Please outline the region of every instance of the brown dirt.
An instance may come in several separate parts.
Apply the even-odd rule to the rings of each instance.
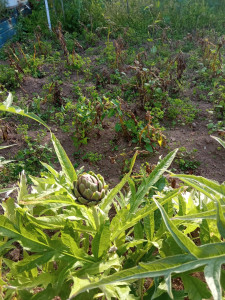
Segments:
[[[161,155],[164,156],[170,151],[181,146],[188,150],[197,149],[195,159],[201,162],[200,166],[194,173],[220,182],[224,182],[225,168],[225,160],[224,149],[218,148],[220,146],[208,133],[207,126],[208,114],[207,109],[211,109],[211,104],[203,101],[192,101],[199,106],[200,112],[198,118],[190,125],[182,125],[167,129],[164,133],[167,138],[167,147],[161,149],[154,154],[147,155],[138,158],[135,166],[134,171],[138,171],[141,164],[146,161],[151,164],[155,164]],[[79,162],[79,167],[84,166],[86,171],[92,170],[101,173],[109,184],[113,186],[118,183],[123,173],[123,168],[124,160],[132,157],[135,151],[132,149],[136,146],[127,141],[120,135],[115,132],[115,120],[111,119],[104,122],[104,130],[93,130],[89,135],[88,145],[81,145],[80,151],[83,155],[87,152],[96,152],[102,154],[102,159],[94,164],[79,158],[78,160],[73,156],[76,151],[73,145],[71,134],[65,133],[55,125],[51,126],[52,130],[55,134],[62,144],[73,164]],[[43,86],[46,82],[46,78],[39,79],[30,77],[25,77],[22,88],[17,90],[17,97],[28,94],[28,105],[35,93],[41,95]],[[11,122],[10,130],[7,141],[1,145],[8,145],[14,143],[18,146],[1,151],[3,157],[13,157],[19,148],[23,147],[23,142],[20,135],[16,134],[15,125]],[[72,97],[72,83],[63,83],[62,88],[62,97]],[[29,135],[35,137],[38,131],[35,129],[29,131]],[[48,132],[45,138],[44,142],[50,142],[50,133]],[[24,122],[33,123],[25,117]],[[118,150],[113,152],[113,146],[117,146]],[[173,165],[177,170],[177,165]],[[112,147],[112,140],[114,144]]]
[[[167,153],[175,148],[184,147],[189,151],[196,149],[195,159],[201,162],[200,167],[193,173],[220,182],[224,182],[225,168],[225,158],[224,151],[220,146],[208,133],[207,126],[209,118],[208,110],[212,109],[212,104],[193,93],[192,74],[188,74],[190,81],[190,88],[185,90],[182,96],[188,97],[199,110],[198,116],[191,125],[178,125],[172,128],[167,128],[164,133],[167,138],[167,144],[166,148],[161,148],[153,154],[139,156],[134,167],[134,172],[138,172],[141,164],[146,161],[153,165],[157,163],[160,156],[164,157]],[[88,144],[80,146],[80,157],[77,158],[72,140],[72,135],[64,132],[58,126],[50,124],[50,127],[62,144],[73,164],[79,164],[79,167],[84,165],[86,171],[92,170],[102,174],[111,187],[118,183],[125,170],[125,160],[132,157],[135,145],[130,142],[125,140],[124,137],[115,132],[115,120],[112,119],[104,121],[104,130],[93,130],[89,135]],[[43,86],[49,82],[49,75],[60,75],[63,83],[60,85],[61,95],[62,99],[69,98],[76,102],[76,97],[73,90],[73,83],[80,79],[84,79],[82,75],[78,75],[76,71],[72,72],[69,79],[63,76],[63,72],[69,70],[65,70],[64,63],[59,63],[53,71],[52,65],[45,63],[40,70],[45,73],[45,77],[41,78],[34,78],[30,76],[24,77],[21,88],[17,89],[16,94],[19,100],[16,105],[20,106],[20,101],[25,101],[27,106],[31,106],[33,95],[46,95],[47,91],[43,91]],[[2,156],[9,157],[13,157],[18,150],[24,146],[24,143],[21,136],[16,133],[15,127],[18,122],[12,122],[8,125],[12,129],[8,135],[8,140],[2,143],[2,145],[17,144],[17,146],[1,151]],[[96,152],[102,155],[102,159],[94,164],[81,158],[86,152]],[[39,128],[36,123],[24,118],[24,122],[35,125],[29,130],[29,135],[35,137]],[[105,66],[99,66],[96,62],[97,55],[91,55],[94,72],[101,73]],[[144,118],[143,113],[134,103],[129,107],[142,118]],[[111,83],[106,82],[103,87],[108,90],[114,87]],[[50,133],[48,132],[43,142],[50,142]],[[172,167],[177,169],[176,173],[181,173],[176,163],[173,163]],[[127,73],[131,72],[126,64],[122,67]],[[85,86],[91,86],[94,84],[86,81]],[[96,54],[99,55],[99,48],[96,48]],[[116,145],[117,150],[113,149]],[[150,46],[146,44],[146,48]],[[109,73],[112,70],[108,69]],[[167,122],[164,119],[163,123]]]

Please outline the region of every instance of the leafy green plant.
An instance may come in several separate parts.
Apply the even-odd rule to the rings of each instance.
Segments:
[[[104,60],[110,65],[108,66],[112,66],[112,64],[115,68],[116,57],[116,53],[115,48],[113,44],[113,42],[107,41],[105,45],[107,46],[103,49],[102,53],[103,57],[103,62]]]
[[[16,182],[20,174],[24,169],[27,174],[32,175],[38,175],[41,171],[45,171],[45,168],[41,165],[40,161],[46,162],[50,163],[53,159],[54,155],[52,152],[52,148],[47,145],[41,145],[36,141],[32,141],[29,139],[27,146],[21,150],[18,151],[16,155],[12,158],[12,162],[9,167],[8,165],[5,166],[0,171],[0,177],[1,185],[4,186],[8,185],[9,183]]]
[[[39,78],[43,76],[43,74],[41,71],[41,66],[43,65],[45,57],[42,55],[38,57],[36,54],[36,49],[34,46],[34,52],[33,54],[25,53],[20,44],[18,42],[17,44],[17,48],[12,47],[9,47],[7,51],[8,57],[12,66],[13,66],[16,72],[24,74],[29,74],[33,76],[33,77],[37,77]]]
[[[207,125],[208,131],[209,129],[209,134],[210,134],[214,132],[221,132],[219,131],[223,132],[225,129],[225,121],[222,121],[222,120],[215,123],[211,120],[209,120],[209,123]]]
[[[177,119],[186,124],[193,122],[198,112],[198,111],[191,102],[187,99],[183,100],[179,99],[175,98],[177,99],[168,98],[169,105],[167,109],[168,117],[173,120],[177,120]]]
[[[193,149],[192,151],[186,151],[188,150],[184,147],[180,147],[178,152],[177,157],[175,160],[175,161],[178,165],[181,171],[193,171],[197,169],[200,165],[201,163],[195,159],[195,154],[197,151],[197,149]]]
[[[0,65],[0,85],[1,85],[7,89],[9,90],[13,90],[18,87],[20,86],[20,82],[22,81],[23,77],[23,75],[11,67],[7,65]]]
[[[80,144],[87,144],[88,138],[88,134],[93,128],[93,127],[97,128],[102,128],[102,123],[105,117],[110,114],[111,108],[113,107],[113,103],[107,98],[103,96],[102,99],[98,94],[96,90],[92,88],[87,89],[87,91],[90,95],[90,98],[84,96],[79,86],[75,85],[75,92],[78,98],[76,105],[69,101],[65,106],[65,113],[71,114],[72,118],[72,125],[74,129],[74,135],[73,139],[75,147],[79,147]]]
[[[126,111],[121,108],[121,103],[117,101],[114,101],[115,107],[116,112],[119,120],[115,127],[116,132],[122,132],[124,136],[127,140],[131,140],[134,143],[139,143],[139,145],[144,145],[145,149],[151,152],[157,149],[158,145],[160,147],[166,143],[166,139],[162,132],[162,128],[160,128],[158,124],[153,124],[153,118],[148,111],[146,114],[146,121],[141,121],[137,120],[133,113]]]
[[[88,152],[86,153],[82,156],[82,159],[85,161],[91,162],[89,163],[94,163],[94,164],[99,161],[102,160],[103,155],[96,152]]]
[[[225,88],[223,84],[214,83],[216,84],[215,85],[214,90],[209,93],[211,101],[215,102],[214,103],[214,108],[215,116],[220,120],[225,120]]]
[[[123,299],[149,298],[160,294],[165,297],[173,298],[176,293],[172,286],[171,280],[179,276],[183,280],[185,290],[181,292],[183,297],[196,295],[200,298],[208,299],[212,296],[215,300],[222,299],[224,284],[224,272],[220,270],[225,258],[225,237],[224,204],[225,196],[224,185],[204,178],[191,175],[171,175],[186,183],[184,188],[160,190],[155,187],[165,170],[169,167],[176,154],[176,150],[169,153],[137,187],[130,177],[137,153],[132,159],[130,169],[117,186],[109,191],[97,206],[89,207],[79,204],[73,190],[79,175],[74,169],[64,150],[55,136],[51,133],[52,142],[62,170],[59,172],[43,162],[48,171],[41,178],[29,176],[32,181],[31,194],[28,190],[25,174],[21,174],[16,205],[13,199],[9,198],[3,203],[5,214],[0,216],[1,253],[1,261],[7,272],[1,274],[1,294],[5,293],[9,299],[15,296],[19,299],[37,297],[49,299],[59,296],[62,300],[75,298],[92,299],[101,297]],[[23,115],[39,121],[48,128],[46,124],[34,115],[10,106],[10,100],[0,106],[0,110]],[[14,240],[21,245],[21,260],[13,262],[6,256],[7,252],[14,248]],[[206,284],[192,276],[193,272],[204,271]],[[193,242],[192,235],[198,229],[200,233],[200,246]],[[152,284],[144,289],[145,278],[153,278]],[[114,205],[115,213],[109,217],[110,205]],[[129,185],[128,192],[121,191],[127,181]],[[42,289],[34,295],[37,286]],[[187,192],[188,185],[191,193]]]
[[[29,126],[26,124],[22,124],[16,127],[18,128],[16,129],[18,134],[21,134],[26,143],[29,143],[30,138],[29,138],[28,134],[28,130]]]
[[[79,54],[75,53],[74,53],[69,56],[70,61],[70,65],[68,67],[69,69],[73,69],[77,71],[79,74],[79,72],[83,72],[86,78],[90,78],[91,76],[90,65],[91,61],[90,58],[86,57],[82,58]]]

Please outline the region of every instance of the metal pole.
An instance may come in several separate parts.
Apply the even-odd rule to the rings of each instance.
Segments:
[[[46,12],[47,16],[48,24],[50,31],[52,31],[51,24],[50,16],[49,11],[48,1],[46,0],[45,0],[45,4]]]

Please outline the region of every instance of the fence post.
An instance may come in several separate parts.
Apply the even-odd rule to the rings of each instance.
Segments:
[[[46,12],[47,16],[48,24],[50,31],[52,31],[51,24],[50,16],[48,2],[49,1],[45,0],[45,4]]]

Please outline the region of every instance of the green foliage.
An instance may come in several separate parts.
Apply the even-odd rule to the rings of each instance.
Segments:
[[[225,260],[224,240],[225,236],[225,194],[224,185],[202,177],[172,174],[172,187],[179,180],[179,189],[173,189],[162,174],[169,169],[177,151],[171,152],[156,165],[142,164],[140,172],[131,174],[137,154],[131,159],[125,156],[123,170],[124,176],[117,186],[102,195],[98,205],[89,207],[78,201],[80,196],[75,193],[74,186],[83,170],[74,170],[82,158],[90,164],[101,164],[102,154],[95,152],[82,153],[80,148],[75,154],[79,160],[73,166],[61,144],[43,120],[53,122],[60,132],[72,133],[75,147],[86,144],[92,134],[102,135],[107,118],[117,119],[116,135],[110,143],[112,151],[118,150],[117,137],[122,134],[129,146],[133,143],[153,153],[166,143],[159,121],[167,122],[167,118],[182,124],[192,123],[198,112],[190,100],[211,101],[214,109],[213,114],[219,121],[212,117],[208,124],[209,131],[224,131],[224,54],[223,39],[217,40],[218,35],[215,30],[223,32],[224,8],[222,1],[202,1],[179,0],[110,2],[100,1],[64,1],[64,10],[60,0],[49,2],[53,33],[48,30],[44,2],[31,0],[32,14],[19,20],[17,38],[27,42],[22,46],[15,44],[6,50],[12,66],[1,66],[0,81],[6,89],[15,89],[19,84],[23,73],[36,77],[49,76],[42,80],[34,80],[45,91],[38,96],[18,99],[23,106],[29,104],[29,110],[12,107],[12,96],[0,105],[1,111],[29,117],[39,122],[49,130],[55,152],[61,167],[60,171],[53,168],[51,162],[54,156],[49,146],[41,145],[42,135],[34,142],[28,135],[28,125],[18,125],[17,130],[24,142],[25,147],[12,157],[14,161],[8,166],[1,156],[0,181],[11,185],[20,178],[17,188],[2,189],[0,193],[7,193],[3,202],[4,215],[0,216],[0,263],[2,270],[0,277],[0,298],[10,299],[53,299],[58,296],[62,299],[185,299],[223,299],[225,274],[221,267]],[[184,148],[179,151],[175,160],[181,170],[190,175],[201,163],[195,159],[195,152]],[[58,21],[62,22],[62,34],[65,44],[56,39],[55,30]],[[178,277],[185,288],[181,291],[175,291],[171,281]],[[21,253],[18,262],[11,261],[11,251],[15,249]],[[13,189],[17,189],[17,199],[12,199],[8,196]],[[98,39],[108,33],[107,43]],[[199,280],[198,272],[205,273],[205,279]],[[96,75],[96,84],[93,86],[92,73]],[[224,140],[214,137],[223,147]],[[202,31],[215,25],[212,31]],[[34,30],[36,39],[33,47]],[[86,50],[91,45],[97,47]]]
[[[221,139],[217,137],[213,136],[212,137],[217,141],[225,148],[225,142]]]
[[[7,272],[3,274],[1,279],[2,293],[6,291],[9,299],[16,295],[18,299],[24,299],[24,295],[31,299],[37,286],[42,290],[35,295],[49,299],[58,296],[63,300],[77,298],[80,293],[85,298],[89,290],[91,298],[100,297],[123,299],[134,299],[149,295],[150,291],[144,291],[142,279],[150,277],[154,279],[155,294],[172,298],[175,293],[172,287],[171,279],[178,276],[182,278],[185,289],[183,296],[221,299],[223,293],[220,281],[221,267],[225,258],[225,248],[223,239],[225,235],[224,206],[225,194],[224,185],[204,178],[191,175],[171,175],[181,180],[192,189],[191,193],[185,192],[186,188],[158,190],[157,184],[165,170],[169,168],[176,154],[176,150],[168,154],[149,175],[145,174],[137,188],[130,177],[137,153],[132,160],[130,170],[116,187],[110,190],[97,206],[89,207],[79,204],[73,191],[73,185],[77,178],[77,174],[57,138],[51,133],[52,142],[62,170],[58,172],[46,163],[42,164],[49,171],[42,174],[42,178],[30,176],[32,183],[31,192],[28,191],[25,174],[21,173],[17,203],[11,197],[4,201],[4,215],[0,216],[1,253],[3,265]],[[14,240],[21,245],[21,260],[13,262],[5,256],[9,250],[14,248]],[[193,242],[191,234],[200,229],[201,240],[211,239],[200,246]],[[207,285],[191,275],[197,270],[204,272]],[[115,212],[109,219],[110,204],[114,204]],[[127,181],[129,185],[129,192],[120,192]],[[15,111],[12,107],[3,107],[0,109]],[[207,221],[208,231],[203,229],[206,225],[203,220]],[[27,117],[35,118],[27,113]]]
[[[225,122],[223,121],[219,121],[215,123],[211,120],[209,120],[209,123],[207,125],[208,131],[209,129],[209,134],[213,133],[214,132],[219,132],[219,131],[223,132],[225,129]]]
[[[177,157],[175,160],[175,161],[178,165],[181,171],[193,171],[197,169],[200,165],[200,162],[195,159],[195,154],[197,151],[197,149],[193,149],[192,151],[186,151],[188,150],[184,147],[181,147],[178,152]]]
[[[2,86],[9,90],[18,88],[19,87],[23,77],[21,73],[18,72],[18,71],[7,65],[0,65],[0,86]]]
[[[106,45],[102,52],[103,58],[103,63],[104,61],[110,66],[114,66],[115,68],[116,58],[116,53],[115,48],[113,44],[114,43],[109,41],[105,43],[107,44]]]
[[[52,27],[55,28],[60,20],[65,30],[71,33],[75,32],[81,33],[84,29],[88,32],[92,33],[98,26],[103,26],[105,22],[103,14],[104,3],[99,1],[91,1],[87,0],[83,1],[73,1],[71,0],[63,2],[56,0],[53,5],[49,5]],[[49,30],[46,15],[45,6],[44,2],[38,2],[34,0],[30,0],[30,4],[32,8],[32,13],[26,17],[22,17],[19,19],[18,28],[17,38],[22,41],[26,40],[27,34],[31,35],[36,29],[38,25],[43,36],[48,38],[53,36]]]
[[[178,120],[186,124],[192,123],[194,120],[198,111],[188,99],[183,100],[179,99],[174,99],[170,98],[168,99],[169,105],[167,113],[168,117],[173,120]]]
[[[86,154],[82,156],[82,159],[85,161],[87,161],[94,164],[99,161],[102,160],[103,156],[103,155],[96,152],[95,153],[93,152],[86,152],[88,153],[84,153]]]
[[[16,73],[21,74],[21,73],[26,75],[27,74],[31,75],[34,77],[39,77],[37,78],[43,77],[43,74],[40,69],[44,62],[45,56],[43,55],[37,56],[36,54],[36,50],[35,46],[32,54],[28,53],[25,53],[25,49],[22,48],[20,44],[17,43],[17,48],[13,47],[9,47],[7,51],[8,57]],[[17,78],[21,78],[21,75],[17,75]]]
[[[76,83],[74,89],[76,95],[79,97],[76,104],[69,102],[65,105],[65,113],[72,116],[72,125],[74,129],[74,135],[73,139],[75,147],[77,147],[81,144],[86,144],[88,139],[88,135],[93,128],[102,128],[102,123],[105,117],[109,114],[112,107],[113,107],[113,103],[109,99],[105,97],[101,98],[95,88],[91,87],[87,90],[90,97],[85,97],[82,92],[82,91]]]
[[[131,140],[134,143],[138,143],[141,147],[142,143],[147,151],[152,152],[163,145],[165,145],[166,141],[165,137],[162,132],[163,128],[162,128],[156,123],[155,125],[153,122],[154,120],[148,111],[146,114],[146,121],[141,121],[137,120],[132,112],[128,112],[121,109],[121,103],[118,101],[114,101],[116,114],[119,120],[115,127],[116,132],[122,132],[124,136],[127,140]]]
[[[90,69],[90,65],[91,61],[90,58],[83,58],[78,54],[75,53],[75,54],[70,55],[69,58],[71,63],[68,67],[69,69],[73,69],[79,71],[79,72],[83,72],[86,78],[90,78],[91,74]]]
[[[220,84],[215,83],[215,85],[214,90],[209,93],[210,94],[210,98],[214,103],[214,112],[216,117],[220,120],[221,120],[225,121],[225,90],[224,81]]]
[[[0,19],[6,17],[7,12],[6,5],[6,1],[5,0],[1,0],[0,3]]]
[[[49,163],[53,160],[54,156],[53,151],[52,153],[52,148],[47,145],[48,144],[42,145],[40,143],[40,139],[32,141],[25,135],[25,139],[29,143],[22,149],[18,151],[16,155],[12,157],[12,163],[9,165],[5,165],[0,171],[0,176],[1,186],[5,186],[12,182],[16,182],[18,178],[20,173],[24,170],[28,175],[36,175],[45,170],[45,168],[41,165],[41,161]],[[31,182],[29,179],[29,183]]]

